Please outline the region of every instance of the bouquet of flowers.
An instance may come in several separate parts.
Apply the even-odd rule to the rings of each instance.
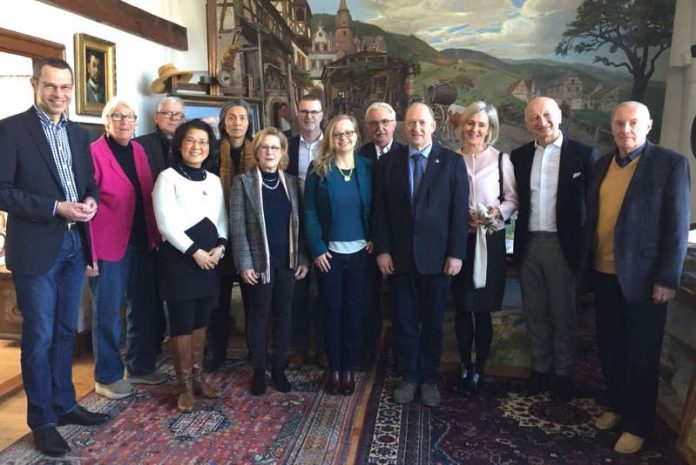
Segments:
[[[476,225],[476,239],[473,269],[473,280],[474,288],[479,289],[485,287],[486,283],[487,267],[487,244],[486,237],[498,230],[500,220],[496,212],[483,204],[479,203],[476,208],[475,212],[472,216]]]

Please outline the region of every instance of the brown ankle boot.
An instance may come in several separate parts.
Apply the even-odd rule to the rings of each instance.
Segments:
[[[183,335],[170,338],[170,349],[172,356],[177,379],[177,409],[182,412],[187,412],[193,409],[195,402],[193,394],[192,373],[192,366],[191,335]]]
[[[203,365],[204,351],[206,339],[206,327],[195,329],[192,333],[192,354],[193,359],[192,372],[192,376],[194,393],[209,399],[219,398],[219,392],[212,386],[208,383],[203,372]]]

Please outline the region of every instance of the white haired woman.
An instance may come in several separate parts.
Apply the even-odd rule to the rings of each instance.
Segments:
[[[142,146],[132,140],[137,116],[133,106],[123,98],[114,97],[105,104],[102,115],[106,133],[90,145],[95,172],[95,180],[101,195],[99,212],[89,224],[95,267],[88,267],[89,285],[94,301],[93,324],[93,342],[95,361],[95,393],[113,399],[120,399],[133,393],[131,383],[158,384],[166,380],[165,376],[156,372],[155,362],[158,351],[158,321],[153,266],[153,254],[160,242],[154,216],[151,197],[153,182],[147,156]],[[128,304],[126,316],[126,378],[120,352],[121,331],[120,320],[120,308],[127,299]]]

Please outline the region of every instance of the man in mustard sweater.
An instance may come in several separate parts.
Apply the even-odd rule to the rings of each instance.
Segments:
[[[597,330],[601,364],[608,391],[608,408],[594,423],[601,430],[609,430],[621,425],[622,434],[615,445],[615,451],[626,454],[640,450],[653,422],[657,395],[659,362],[668,301],[675,296],[679,283],[686,251],[689,226],[690,196],[689,168],[687,159],[682,155],[646,141],[652,125],[648,108],[639,102],[622,102],[612,111],[611,128],[617,149],[598,160],[595,166],[588,204],[587,242],[597,313]]]

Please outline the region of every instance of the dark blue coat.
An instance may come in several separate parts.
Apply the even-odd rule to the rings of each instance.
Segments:
[[[415,205],[411,205],[408,158],[408,147],[404,146],[381,157],[376,168],[373,219],[373,237],[376,254],[390,253],[396,273],[417,273],[425,275],[442,273],[446,257],[465,259],[468,230],[468,204],[469,190],[467,173],[463,157],[437,144],[433,144],[426,169]]]
[[[65,199],[56,164],[36,111],[33,106],[25,112],[0,120],[0,210],[8,211],[7,238],[7,267],[17,274],[40,275],[47,272],[59,254],[65,232],[65,220],[53,214],[54,203]],[[94,170],[90,153],[88,134],[78,123],[68,121],[67,130],[72,155],[73,169],[79,200],[91,197],[98,201],[98,190],[94,180]],[[87,228],[78,228],[86,242],[83,248],[87,262],[91,262],[88,255],[91,248]]]
[[[653,285],[657,284],[673,289],[679,289],[682,269],[686,253],[688,240],[690,205],[690,178],[688,161],[684,156],[665,148],[647,142],[625,195],[616,223],[614,233],[614,253],[617,276],[624,298],[633,302],[649,302],[652,298]],[[589,267],[593,264],[593,251],[599,206],[599,190],[613,156],[612,152],[602,157],[595,166],[588,201],[588,218],[585,241],[589,251],[588,258]]]

